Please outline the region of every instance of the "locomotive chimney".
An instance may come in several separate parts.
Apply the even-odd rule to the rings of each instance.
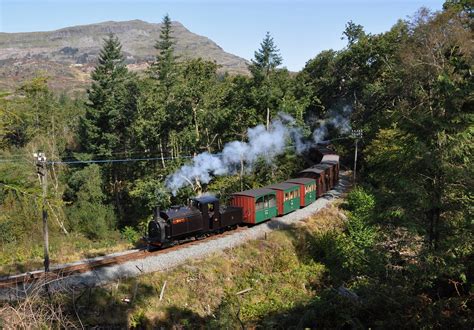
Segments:
[[[160,211],[159,206],[157,206],[154,211],[154,215],[153,217],[154,221],[158,221],[158,220],[160,217]]]

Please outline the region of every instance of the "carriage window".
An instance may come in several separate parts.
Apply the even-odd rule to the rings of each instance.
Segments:
[[[264,207],[264,199],[263,197],[259,197],[256,202],[256,208],[257,212],[258,210],[262,210]]]
[[[299,197],[300,193],[299,195],[299,190],[295,190],[295,197]]]
[[[208,205],[208,211],[210,212],[214,212],[215,211],[214,208],[214,204],[210,203]]]
[[[267,196],[268,200],[268,204],[270,208],[273,207],[277,206],[276,205],[276,199],[274,195],[271,195]]]

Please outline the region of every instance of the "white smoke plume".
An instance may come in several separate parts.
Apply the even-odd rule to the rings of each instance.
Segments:
[[[283,154],[289,142],[294,140],[297,151],[303,151],[305,148],[300,131],[296,128],[289,127],[287,124],[294,123],[294,119],[290,116],[285,114],[280,114],[278,119],[271,122],[268,132],[263,124],[247,129],[248,142],[236,141],[230,142],[225,145],[223,151],[219,154],[211,154],[207,152],[202,153],[193,158],[191,163],[183,166],[173,174],[168,177],[166,181],[166,185],[171,191],[175,195],[178,189],[188,185],[193,185],[196,179],[201,183],[205,184],[209,182],[213,176],[225,175],[235,173],[239,170],[242,162],[244,163],[247,169],[251,169],[258,159],[262,159],[270,164],[276,156]]]
[[[346,105],[341,108],[343,109],[336,110],[334,109],[330,110],[328,115],[326,119],[320,120],[317,122],[321,125],[313,132],[313,142],[318,143],[323,142],[328,133],[328,127],[332,126],[341,134],[348,134],[351,130],[350,119],[350,115],[352,112],[352,106]]]
[[[183,166],[166,179],[166,185],[171,191],[174,196],[180,188],[189,185],[194,185],[197,179],[201,184],[208,184],[214,176],[233,174],[239,171],[243,162],[247,170],[252,169],[258,159],[262,159],[271,165],[275,157],[284,153],[289,144],[293,144],[296,151],[299,154],[307,150],[316,143],[322,141],[327,134],[327,128],[330,124],[342,134],[347,133],[350,129],[349,115],[353,109],[346,105],[340,112],[330,111],[328,118],[320,121],[320,127],[313,132],[313,141],[305,141],[301,129],[297,127],[295,119],[287,114],[279,113],[279,118],[273,121],[267,131],[264,125],[260,125],[247,129],[248,142],[234,141],[227,143],[220,154],[201,153],[192,159],[191,163]]]

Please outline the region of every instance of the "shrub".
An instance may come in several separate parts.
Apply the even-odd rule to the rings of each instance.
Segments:
[[[100,239],[105,237],[110,229],[114,228],[115,218],[113,210],[110,206],[104,205],[105,197],[101,187],[102,183],[99,166],[95,164],[86,167],[74,173],[69,180],[68,185],[69,186],[68,193],[69,197],[75,202],[67,211],[69,226],[73,229],[81,232],[91,239]]]
[[[74,230],[81,232],[90,239],[95,240],[105,238],[110,230],[113,228],[115,217],[114,213],[111,207],[98,203],[94,203],[87,201],[80,201],[68,209],[67,213],[70,227]]]
[[[133,227],[127,226],[126,226],[121,230],[121,234],[122,238],[133,244],[134,243],[136,243],[141,237],[140,233],[136,231]]]
[[[374,210],[375,206],[375,200],[374,196],[368,193],[361,187],[357,187],[348,194],[347,199],[347,207],[350,212],[357,217],[365,221],[369,221],[373,215]]]

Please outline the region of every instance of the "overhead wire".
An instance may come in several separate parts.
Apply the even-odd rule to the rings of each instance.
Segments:
[[[79,160],[72,158],[67,158],[59,160],[51,160],[46,162],[51,165],[58,164],[63,164],[67,165],[80,164],[107,163],[121,163],[143,161],[153,161],[166,160],[183,159],[187,159],[194,158],[196,155],[181,155],[183,156],[165,157],[161,156],[155,157],[126,158],[106,159]],[[26,155],[16,154],[18,155],[8,155],[9,158],[0,158],[0,163],[24,163],[24,161],[19,158],[26,158]],[[328,140],[320,141],[323,143],[352,138],[352,136],[347,136],[345,137],[340,137]],[[114,153],[111,153],[111,155],[115,155],[127,153],[128,152],[118,152]],[[220,152],[212,155],[219,156],[223,154]],[[285,148],[294,148],[294,146],[288,146]],[[98,154],[87,154],[92,155],[98,156]],[[18,159],[13,159],[12,157],[16,157]]]
[[[163,157],[141,158],[133,158],[117,159],[113,159],[91,160],[84,160],[62,161],[47,161],[48,164],[79,164],[102,163],[113,163],[126,162],[143,161],[166,160],[170,160],[184,158],[192,158],[195,156],[185,155],[184,156],[168,157]]]

